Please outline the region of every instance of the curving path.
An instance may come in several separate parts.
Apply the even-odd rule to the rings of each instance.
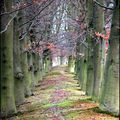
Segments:
[[[106,114],[100,113],[98,109],[98,104],[93,102],[89,97],[85,96],[85,94],[82,90],[81,92],[78,83],[77,85],[77,80],[74,80],[74,76],[73,74],[69,74],[66,70],[66,67],[55,67],[57,68],[53,68],[53,69],[43,80],[39,82],[39,85],[35,88],[34,95],[26,99],[26,103],[18,107],[18,112],[17,116],[8,119],[11,120],[117,120],[119,119]]]

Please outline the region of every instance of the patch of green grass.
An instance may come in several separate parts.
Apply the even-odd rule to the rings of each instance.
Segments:
[[[57,105],[53,103],[48,103],[50,104],[42,105],[43,108],[49,108]]]
[[[82,98],[77,101],[84,102],[94,102],[91,97],[86,97],[88,98]]]
[[[67,107],[71,106],[73,102],[69,101],[65,101],[60,103],[57,105],[60,107]]]
[[[72,103],[74,102],[68,101],[63,101],[65,102],[55,103],[57,104],[53,103],[50,103],[43,106],[43,108],[48,108],[56,106],[59,107],[67,107],[72,106]]]

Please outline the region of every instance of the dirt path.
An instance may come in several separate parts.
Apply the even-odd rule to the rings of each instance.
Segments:
[[[72,74],[68,74],[65,69],[65,67],[60,67],[58,68],[54,68],[39,84],[35,89],[34,94],[34,96],[32,96],[26,99],[26,104],[19,106],[18,111],[20,111],[18,115],[14,117],[9,119],[10,120],[118,120],[118,118],[113,117],[109,115],[101,113],[98,113],[98,104],[94,103],[89,97],[85,96],[84,92],[80,91],[80,89],[77,83],[77,80],[74,80],[74,76]]]

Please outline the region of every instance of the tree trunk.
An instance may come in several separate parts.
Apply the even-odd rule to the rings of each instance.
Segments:
[[[80,50],[80,44],[81,43],[77,42],[76,53],[76,58],[75,65],[75,69],[76,79],[78,80],[79,86],[80,84],[80,79],[79,81],[80,75],[80,68],[81,70],[80,63],[81,65],[80,60],[80,54],[79,56]]]
[[[87,57],[87,54],[85,52],[85,56],[86,55],[83,59],[82,70],[82,78],[81,89],[84,91],[86,91],[87,77],[87,62],[88,62],[86,57]],[[86,50],[84,51],[86,52]]]
[[[94,76],[94,67],[93,52],[93,38],[89,35],[87,36],[88,48],[88,54],[87,52],[88,55],[87,60],[88,58],[87,67],[87,71],[86,74],[87,72],[87,76],[86,91],[86,95],[91,96],[92,96],[93,90]],[[92,19],[93,21],[93,0],[89,0],[88,2],[87,0],[87,10],[88,8],[87,16],[88,28],[91,30],[93,26],[92,21],[93,23]]]
[[[24,39],[20,40],[20,44],[21,54],[21,65],[24,77],[24,85],[25,91],[24,90],[25,93],[26,98],[27,97],[31,95],[31,82],[29,78],[30,76],[29,77],[28,66],[27,53],[26,46],[28,41],[26,37]],[[26,15],[26,11],[22,11],[18,14],[20,14],[19,17],[20,15],[19,19],[19,23],[22,24],[26,21],[26,18],[21,16],[25,16]],[[21,34],[22,33],[26,32],[26,26],[23,26],[20,30]]]
[[[16,111],[15,101],[14,96],[14,83],[13,66],[13,22],[11,22],[8,28],[4,33],[0,34],[1,39],[0,48],[1,55],[0,59],[1,73],[0,72],[1,79],[0,77],[1,81],[0,87],[1,91],[0,106],[0,116],[4,116],[2,117],[8,116],[15,113]],[[5,0],[1,2],[3,8],[3,12],[7,11],[11,11],[12,10],[11,6],[12,8],[12,1],[9,1]],[[5,29],[7,23],[10,21],[11,17],[9,16],[2,16],[1,21],[1,32],[4,28]],[[4,9],[5,7],[6,9],[5,11]]]
[[[40,80],[42,80],[43,76],[43,66],[44,68],[43,64],[43,60],[42,55],[41,53],[39,58],[40,68]]]
[[[42,72],[41,71],[41,59],[39,54],[37,53],[36,59],[37,69],[37,81],[39,82],[41,79]]]
[[[36,58],[36,53],[32,53],[33,66],[34,79],[35,85],[35,87],[38,83],[37,78],[37,71]]]
[[[50,59],[48,55],[44,60],[45,64],[45,73],[48,73],[50,69]]]
[[[43,51],[43,57],[44,71],[44,75],[49,72],[50,68],[51,70],[52,62],[51,57],[51,53],[49,49],[47,49]]]
[[[68,63],[68,69],[70,73],[74,73],[75,62],[75,58],[74,60],[73,56],[69,56]]]
[[[37,53],[34,53],[32,54],[33,58],[33,63],[34,71],[35,81],[35,85],[37,85],[39,80],[40,75],[39,77],[40,73],[40,68],[39,57]]]
[[[21,44],[21,63],[22,69],[24,76],[24,83],[25,91],[25,95],[26,97],[31,95],[31,82],[29,78],[29,75],[28,68],[29,70],[28,66],[27,53],[26,51],[25,53],[25,48],[24,47],[26,43],[26,39],[25,39],[20,42]]]
[[[15,100],[17,105],[19,105],[23,103],[25,99],[24,94],[24,87],[23,74],[21,69],[20,58],[20,45],[19,36],[19,32],[17,31],[18,27],[18,23],[19,25],[17,18],[17,16],[14,20],[14,28],[13,26],[14,30],[14,39],[13,37],[14,41],[13,43],[14,49],[13,48],[14,52],[14,60],[13,58],[14,64],[14,73],[15,87]]]
[[[94,80],[93,93],[93,97],[92,95],[93,100],[97,101],[98,99],[99,101],[99,96],[101,85],[101,64],[102,50],[102,46],[101,42],[96,45],[96,43],[94,40]],[[94,12],[93,10],[94,14],[94,17],[93,15],[94,19],[94,24],[93,22],[95,30],[96,31],[102,33],[103,29],[103,27],[104,23],[103,25],[104,18],[103,9],[99,6],[95,4],[94,7]],[[98,0],[98,3],[99,1],[102,5],[103,4],[103,0]]]
[[[104,85],[103,87],[101,100],[100,105],[100,109],[111,112],[112,113],[115,115],[119,115],[119,11],[120,13],[119,6],[119,2],[118,0],[117,6],[114,12],[113,17],[113,23],[111,31],[110,42],[110,44],[108,54],[106,65],[105,72],[104,81]]]
[[[31,86],[30,84],[31,88],[31,91],[33,91],[35,87],[35,81],[34,74],[33,61],[32,54],[33,53],[29,52],[27,54],[28,65],[28,69],[29,79],[31,83],[30,82]]]

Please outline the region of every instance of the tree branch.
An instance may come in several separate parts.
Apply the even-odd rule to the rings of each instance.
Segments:
[[[114,6],[113,8],[105,6],[105,5],[100,4],[97,0],[93,0],[96,4],[103,8],[110,9],[110,10],[114,10]]]
[[[18,14],[15,14],[9,21],[6,26],[5,29],[0,32],[0,34],[1,34],[7,31],[8,28],[10,24],[16,16]]]
[[[54,0],[52,0],[50,3],[43,8],[41,8],[43,9],[39,11],[33,18],[19,26],[19,28],[20,28],[26,24],[27,24],[35,19],[41,12],[51,4]]]
[[[29,4],[29,5],[15,10],[13,11],[1,13],[0,16],[1,16],[8,14],[6,15],[11,14],[13,13],[24,9],[33,5],[34,4]]]

